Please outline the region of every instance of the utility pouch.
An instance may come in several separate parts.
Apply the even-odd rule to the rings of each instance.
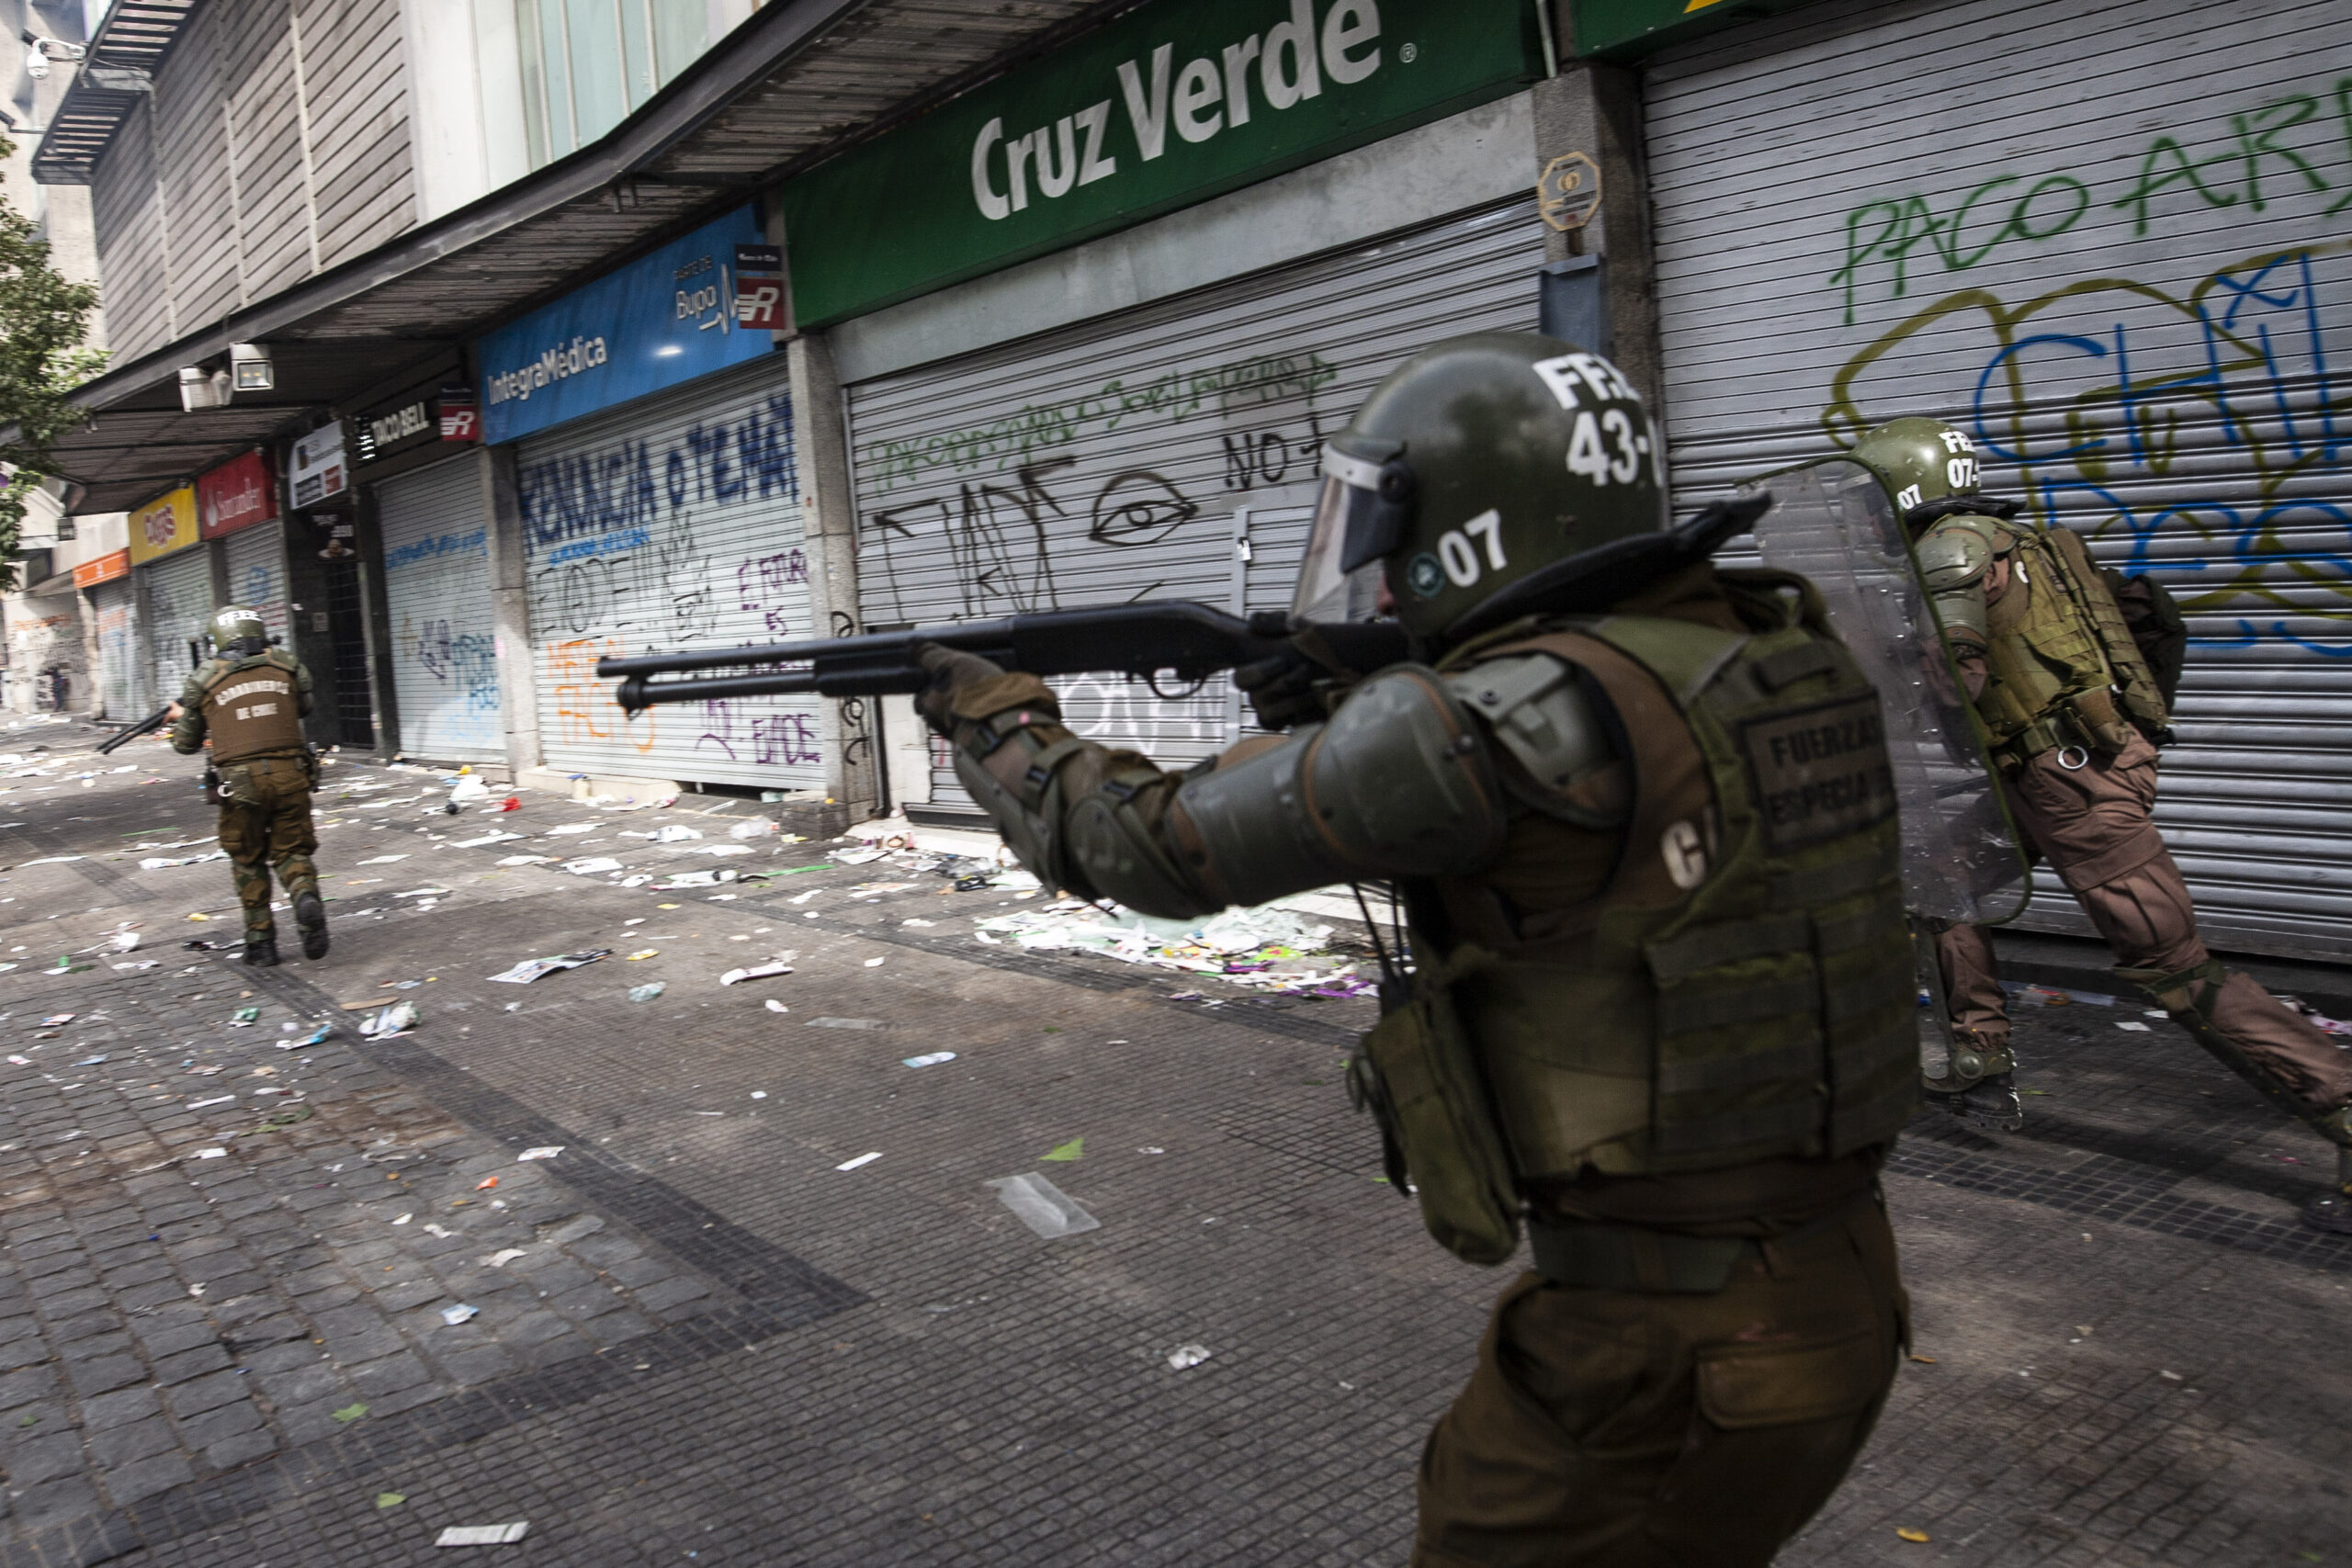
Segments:
[[[1520,1208],[1499,1122],[1493,1111],[1485,1079],[1453,997],[1453,986],[1465,976],[1496,962],[1481,950],[1464,948],[1446,962],[1417,974],[1411,998],[1387,1013],[1365,1037],[1349,1069],[1351,1094],[1379,1120],[1392,1183],[1409,1176],[1427,1229],[1437,1241],[1465,1261],[1491,1267],[1506,1261],[1518,1248]]]
[[[2143,655],[2137,638],[2109,586],[2110,574],[2095,566],[2082,537],[2068,528],[2052,526],[2040,536],[2065,576],[2068,592],[2087,618],[2121,695],[2122,711],[2141,731],[2154,737],[2168,727],[2168,697]],[[2097,731],[2098,715],[2086,713],[2079,716]]]
[[[252,770],[248,765],[232,765],[228,768],[215,771],[208,774],[213,785],[213,796],[220,805],[260,806],[266,804],[254,781]]]

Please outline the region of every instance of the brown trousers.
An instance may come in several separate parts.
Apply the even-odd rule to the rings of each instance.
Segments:
[[[2113,758],[2095,756],[2079,770],[2063,768],[2056,750],[2045,752],[2004,775],[2005,795],[2017,827],[2030,850],[2038,850],[2069,887],[2123,967],[2180,973],[2208,962],[2183,876],[2150,819],[2159,777],[2156,750],[2136,734],[2128,749]],[[2352,1096],[2352,1057],[2248,976],[2233,971],[2214,1002],[2211,1025],[2257,1069],[2318,1114],[2333,1110]],[[1962,926],[1944,932],[1937,942],[1952,1021],[1963,1036],[1972,1030],[1991,1051],[2006,1050],[2011,1026],[1990,939],[1982,928]]]
[[[1841,1223],[1795,1243],[1768,1244],[1766,1260],[1743,1264],[1716,1295],[1650,1294],[1561,1287],[1527,1273],[1499,1298],[1470,1382],[1429,1438],[1419,1472],[1417,1568],[1762,1568],[1836,1490],[1867,1438],[1888,1393],[1907,1333],[1908,1304],[1897,1276],[1894,1242],[1882,1206],[1868,1202]]]
[[[251,942],[275,936],[270,879],[274,868],[288,899],[319,890],[312,857],[318,844],[311,807],[311,775],[303,758],[268,757],[231,764],[221,769],[223,793],[218,822],[219,844],[228,854],[243,910],[245,940]]]

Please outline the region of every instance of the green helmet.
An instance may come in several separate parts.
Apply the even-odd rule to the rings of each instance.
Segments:
[[[1662,446],[1636,392],[1609,361],[1561,341],[1532,333],[1495,332],[1453,338],[1414,355],[1385,378],[1323,453],[1325,485],[1292,608],[1306,619],[1340,619],[1368,609],[1367,566],[1380,562],[1399,621],[1415,636],[1436,641],[1475,606],[1540,569],[1617,541],[1661,533],[1667,518]]]
[[[1973,495],[1979,491],[1980,468],[1973,441],[1957,427],[1937,419],[1906,416],[1881,424],[1863,435],[1850,456],[1876,472],[1894,495],[1898,513],[1906,515],[1927,503],[1956,496]]]
[[[250,608],[232,605],[221,608],[212,620],[212,634],[215,647],[224,650],[249,643],[254,652],[267,646],[267,635],[266,624],[259,611]]]

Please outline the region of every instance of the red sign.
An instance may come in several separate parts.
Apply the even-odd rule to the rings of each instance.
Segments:
[[[77,589],[87,589],[107,581],[128,577],[130,570],[130,552],[127,547],[74,567],[74,580]]]
[[[480,410],[470,388],[459,387],[443,387],[436,400],[440,439],[444,441],[478,442],[481,439]]]
[[[256,524],[273,520],[279,516],[276,476],[265,454],[257,450],[248,452],[199,476],[196,482],[199,533],[203,538],[215,538]]]
[[[782,247],[738,243],[735,248],[735,315],[740,325],[746,330],[786,331],[789,326],[784,308],[785,283]]]

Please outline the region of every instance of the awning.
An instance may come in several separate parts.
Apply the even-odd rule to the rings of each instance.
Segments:
[[[1136,0],[1031,0],[1012,8],[989,0],[780,0],[764,7],[602,141],[364,255],[191,333],[80,388],[73,399],[96,417],[54,445],[54,469],[87,489],[77,513],[119,512],[294,425],[301,418],[417,371],[455,344],[518,314],[847,144],[960,91],[1024,54],[1131,6]],[[180,367],[221,364],[232,341],[267,343],[276,365],[277,389],[221,408],[183,412],[177,389]]]

